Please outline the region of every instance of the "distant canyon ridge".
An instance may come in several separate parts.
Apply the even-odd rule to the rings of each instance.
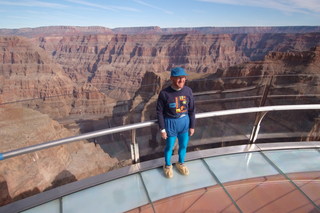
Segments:
[[[94,109],[90,106],[92,101],[99,101],[103,104],[113,102],[109,99],[130,100],[141,85],[142,79],[147,71],[159,74],[167,72],[172,66],[184,66],[189,73],[206,74],[214,73],[229,67],[249,62],[262,60],[270,52],[308,51],[320,44],[320,27],[260,27],[216,28],[212,27],[196,28],[168,28],[162,29],[158,27],[122,28],[111,29],[100,27],[59,27],[25,28],[13,30],[7,29],[0,29],[1,49],[1,69],[0,102],[5,103],[25,99],[40,98],[44,100],[49,97],[71,95],[71,100],[65,100],[68,104],[57,112],[55,109],[50,109],[53,118],[59,118],[78,113],[111,113],[107,109],[98,107],[98,103]],[[80,101],[87,106],[81,109],[77,107]]]
[[[120,28],[55,26],[48,27],[13,29],[0,29],[0,153],[14,149],[103,128],[154,119],[154,108],[157,95],[161,89],[168,84],[169,70],[175,66],[183,66],[190,75],[188,84],[197,92],[209,90],[221,91],[244,87],[255,86],[256,82],[245,80],[224,82],[223,78],[262,76],[272,74],[319,74],[320,60],[320,26],[274,27],[227,27],[171,28],[150,27]],[[113,152],[108,152],[98,144],[83,142],[69,144],[50,149],[24,155],[0,162],[0,192],[0,204],[2,205],[62,184],[105,172],[128,164],[126,153],[122,160]],[[298,94],[320,94],[319,79],[311,79],[315,87],[308,90],[299,86],[308,78],[297,78],[293,86],[282,91],[294,90]],[[218,105],[203,105],[202,111],[211,110],[227,109],[227,104]],[[311,130],[315,135],[319,131],[319,123]],[[216,79],[212,83],[206,79]],[[247,101],[242,107],[248,106]],[[24,168],[27,161],[28,169]]]
[[[113,28],[109,28],[98,26],[86,26],[82,27],[78,26],[46,26],[42,27],[32,28],[8,29],[0,29],[0,35],[3,36],[13,36],[11,35],[33,38],[31,37],[50,36],[57,36],[78,35],[113,34],[180,34],[184,33],[191,34],[236,34],[277,33],[307,33],[320,32],[320,26],[293,26],[265,27],[208,27],[170,28],[161,28],[157,26],[141,27],[131,27]]]

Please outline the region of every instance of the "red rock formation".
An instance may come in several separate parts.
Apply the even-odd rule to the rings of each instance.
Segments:
[[[168,70],[173,66],[184,66],[189,72],[206,73],[214,73],[219,69],[224,69],[235,65],[254,60],[262,60],[266,54],[271,51],[280,51],[285,52],[295,50],[299,51],[308,49],[319,44],[320,38],[320,33],[312,33],[308,34],[222,34],[218,35],[206,34],[180,34],[158,35],[153,34],[121,35],[100,35],[63,37],[60,40],[47,37],[40,38],[40,46],[53,56],[53,60],[60,64],[69,77],[70,77],[76,82],[90,82],[100,90],[102,90],[116,98],[123,96],[123,99],[130,98],[140,86],[143,75],[147,71],[158,73],[164,72]]]
[[[48,53],[42,48],[37,47],[31,40],[19,37],[0,37],[0,43],[1,47],[0,54],[0,99],[2,103],[15,103],[20,102],[25,105],[31,107],[49,115],[53,118],[64,118],[70,115],[77,115],[81,114],[94,115],[112,115],[112,108],[116,103],[116,101],[106,96],[91,84],[84,82],[74,82],[65,73],[60,64],[54,62]],[[56,39],[48,38],[52,42],[57,41]]]
[[[118,160],[111,157],[99,147],[85,141],[80,141],[67,144],[7,159],[0,162],[0,186],[1,190],[0,205],[3,205],[9,202],[46,190],[47,188],[54,187],[73,181],[78,180],[106,172],[118,165]],[[53,120],[47,115],[42,114],[34,110],[21,107],[1,106],[0,109],[1,142],[0,153],[44,142],[72,136],[73,134],[57,122]]]
[[[247,57],[243,56],[242,52],[238,51],[230,35],[193,35],[181,34],[179,35],[112,35],[65,37],[58,42],[55,40],[53,45],[47,38],[40,38],[40,46],[53,55],[53,60],[62,66],[65,72],[76,82],[84,82],[89,81],[98,89],[108,92],[114,88],[118,89],[114,96],[118,98],[121,94],[126,98],[131,97],[140,86],[142,78],[146,71],[158,73],[164,72],[174,66],[184,66],[192,72],[207,73],[214,73],[219,68],[225,68],[231,65],[247,61]],[[120,93],[124,89],[127,93]]]
[[[223,69],[252,60],[260,60],[271,51],[278,51],[305,50],[319,43],[320,33],[312,33],[308,34],[222,34],[218,35],[206,34],[182,34],[160,35],[149,34],[127,35],[84,35],[59,37],[59,36],[42,37],[37,40],[33,39],[31,41],[35,43],[38,42],[40,47],[48,53],[44,60],[44,52],[37,49],[35,53],[41,52],[41,56],[36,54],[29,60],[33,60],[32,63],[41,63],[40,69],[50,63],[55,66],[54,71],[59,67],[59,73],[61,73],[61,67],[68,77],[74,82],[76,87],[80,87],[87,82],[89,82],[100,91],[116,99],[131,99],[139,87],[143,76],[146,71],[158,73],[164,72],[174,66],[184,66],[189,72],[206,73],[215,73],[219,69]],[[15,58],[10,56],[10,51],[5,56],[6,64],[14,62]],[[10,72],[10,66],[3,69]]]

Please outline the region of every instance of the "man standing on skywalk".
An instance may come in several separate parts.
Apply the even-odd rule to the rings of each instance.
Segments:
[[[171,70],[171,77],[170,75],[171,85],[160,92],[157,103],[157,116],[162,138],[166,140],[166,144],[164,152],[165,164],[163,167],[164,173],[167,178],[173,178],[173,171],[171,161],[172,154],[175,142],[178,137],[179,147],[178,153],[179,155],[179,161],[175,164],[177,169],[182,175],[189,175],[189,170],[184,164],[189,138],[194,134],[195,122],[195,107],[194,100],[191,88],[185,85],[187,73],[185,71],[182,67],[176,67]]]

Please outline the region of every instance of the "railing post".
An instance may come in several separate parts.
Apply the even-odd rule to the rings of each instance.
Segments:
[[[136,141],[136,129],[132,129],[131,132],[131,137],[132,135],[130,147],[131,147],[131,158],[133,162],[134,163],[138,163],[140,160],[139,151],[139,147],[137,142]]]
[[[267,113],[268,111],[264,112],[259,113],[257,117],[256,116],[255,124],[254,124],[252,132],[250,136],[249,143],[252,144],[254,143],[257,138],[257,137],[259,133],[260,127],[260,123],[261,125],[262,120]]]

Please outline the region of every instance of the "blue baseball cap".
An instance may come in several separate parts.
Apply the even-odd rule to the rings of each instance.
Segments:
[[[176,68],[172,68],[171,71],[171,76],[175,77],[180,76],[188,76],[188,75],[182,67],[174,67]]]

